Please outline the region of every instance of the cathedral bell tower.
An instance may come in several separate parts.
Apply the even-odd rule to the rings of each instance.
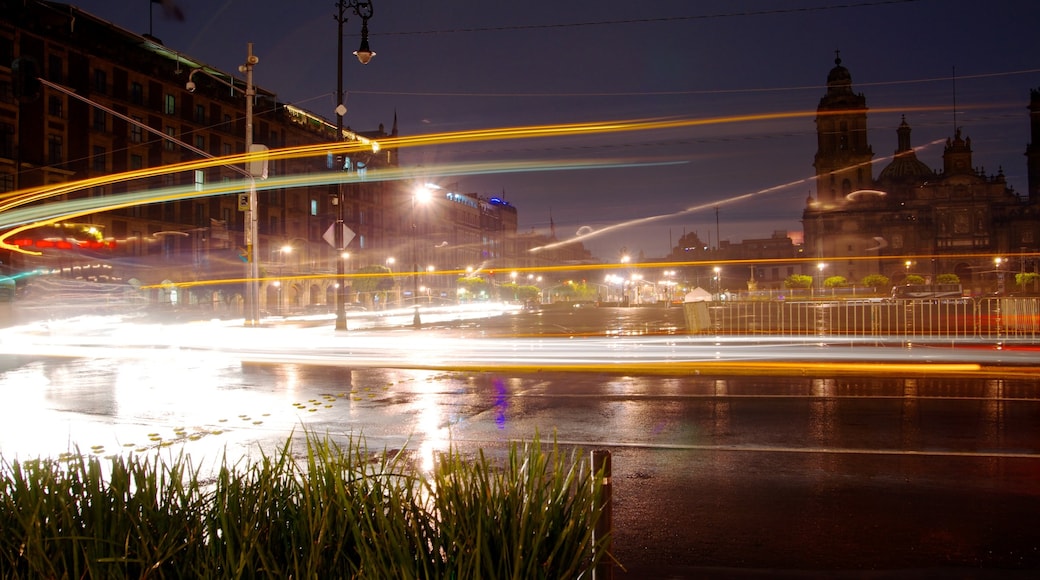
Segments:
[[[853,92],[851,76],[838,55],[835,59],[835,66],[828,75],[826,94],[820,100],[815,121],[817,126],[818,148],[814,162],[816,171],[817,201],[825,205],[838,203],[844,200],[846,195],[854,191],[873,188],[871,165],[873,153],[867,139],[867,108],[864,95]]]

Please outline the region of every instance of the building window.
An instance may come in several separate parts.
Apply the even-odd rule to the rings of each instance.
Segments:
[[[47,72],[48,76],[48,80],[59,84],[64,82],[63,75],[63,62],[61,57],[57,55],[49,55],[48,60],[48,68]]]
[[[12,174],[5,173],[0,175],[0,191],[5,192],[14,191],[14,175]]]
[[[195,106],[195,115],[194,120],[198,123],[206,123],[205,106],[200,104]]]
[[[14,138],[15,130],[13,124],[5,123],[0,123],[0,157],[11,158],[14,156]]]
[[[224,156],[228,156],[232,154],[232,145],[229,143],[223,143],[222,148],[222,153]]]
[[[165,97],[164,112],[168,115],[174,115],[176,112],[176,101],[174,95],[170,94],[166,94]]]
[[[98,173],[104,173],[106,170],[106,148],[99,146],[93,146],[93,170]]]
[[[60,96],[50,96],[48,99],[48,114],[53,117],[62,118],[63,116],[63,98]]]
[[[94,109],[93,114],[93,127],[95,131],[101,132],[105,132],[107,129],[107,114],[105,111],[98,109]]]
[[[144,98],[143,91],[143,87],[141,83],[136,82],[132,82],[131,85],[130,98],[132,103],[139,105],[143,103]]]
[[[48,135],[48,163],[53,164],[59,164],[63,162],[63,138],[59,135]]]
[[[167,126],[165,132],[170,139],[164,139],[164,147],[166,151],[175,151],[176,142],[171,139],[177,139],[176,138],[176,128],[172,126]]]
[[[130,170],[138,170],[143,168],[143,158],[141,155],[133,154],[130,157]]]
[[[205,174],[204,170],[194,170],[194,186],[196,191],[202,190],[205,184]]]
[[[313,216],[317,216],[318,212],[318,201],[315,199],[311,199],[310,202],[310,215]]]
[[[100,94],[107,94],[107,73],[103,70],[95,69],[94,80],[94,91]]]
[[[0,37],[0,62],[9,63],[13,61],[15,57],[14,54],[14,44],[12,39],[8,37]]]
[[[195,138],[195,147],[200,150],[204,150],[205,146],[205,138],[201,135],[197,135]]]
[[[132,117],[133,123],[130,124],[130,141],[133,143],[141,143],[143,139],[143,131],[141,127],[143,124],[143,120],[139,117]]]

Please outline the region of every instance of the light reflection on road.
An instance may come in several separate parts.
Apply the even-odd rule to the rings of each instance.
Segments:
[[[985,365],[1010,365],[1005,372],[1033,373],[1035,352],[1013,350],[929,348],[844,339],[807,343],[757,336],[754,342],[695,336],[467,337],[445,328],[362,329],[336,334],[328,325],[312,326],[283,322],[263,328],[245,328],[235,322],[218,321],[172,324],[130,322],[114,317],[83,317],[26,324],[0,330],[0,346],[7,356],[0,365],[0,448],[5,458],[51,456],[74,450],[102,455],[190,449],[194,457],[246,456],[284,442],[286,435],[304,428],[341,435],[363,435],[375,448],[408,446],[419,451],[425,467],[454,440],[474,435],[458,423],[479,415],[491,426],[478,437],[493,440],[530,437],[530,433],[516,433],[508,419],[545,396],[557,401],[589,394],[543,391],[540,382],[508,378],[511,371],[593,372],[605,395],[619,398],[611,420],[651,435],[677,428],[639,409],[638,399],[700,396],[714,398],[713,423],[723,429],[729,422],[730,402],[752,394],[730,393],[727,381],[715,381],[713,392],[689,393],[678,377],[729,369],[751,373],[781,370],[800,376],[811,366],[838,374],[845,367],[891,373],[979,373]],[[814,380],[811,395],[819,399],[810,426],[810,441],[825,445],[834,380]],[[559,420],[569,423],[574,444],[586,443],[603,426],[590,424],[585,410]],[[657,375],[650,381],[633,380],[632,374]],[[40,357],[66,357],[64,364]],[[491,381],[475,390],[472,381]]]

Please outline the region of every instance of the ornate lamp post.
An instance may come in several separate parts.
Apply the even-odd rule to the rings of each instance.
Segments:
[[[361,64],[368,64],[376,54],[369,48],[367,22],[373,15],[372,1],[362,0],[339,0],[337,4],[338,39],[337,48],[337,106],[335,110],[337,121],[336,141],[343,139],[343,117],[347,110],[344,104],[343,91],[343,26],[347,19],[347,12],[351,11],[362,20],[361,43],[358,49],[354,53]],[[345,309],[346,289],[344,258],[337,256],[337,278],[339,282],[336,287],[336,314],[335,331],[347,330]],[[346,244],[344,238],[344,205],[342,183],[337,187],[336,204],[335,244],[337,253],[344,250]]]

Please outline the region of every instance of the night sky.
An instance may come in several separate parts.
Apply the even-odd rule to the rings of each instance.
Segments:
[[[613,260],[622,252],[662,257],[685,231],[696,231],[705,242],[770,236],[774,230],[801,231],[800,217],[807,196],[814,194],[812,161],[816,150],[814,114],[838,49],[857,91],[866,94],[876,177],[896,148],[896,128],[905,113],[915,147],[940,140],[917,154],[932,169],[941,169],[942,145],[958,125],[972,141],[975,165],[992,174],[1001,168],[1019,195],[1027,193],[1024,151],[1029,140],[1028,91],[1040,87],[1040,51],[1036,39],[1040,3],[1032,0],[717,0],[656,0],[649,2],[606,0],[491,2],[484,0],[375,0],[369,41],[377,56],[365,67],[350,54],[358,46],[361,20],[352,14],[345,26],[344,88],[347,93],[345,124],[360,132],[391,125],[396,113],[401,136],[484,128],[645,118],[710,119],[796,112],[804,114],[777,119],[711,123],[678,130],[528,141],[474,143],[402,151],[401,165],[416,168],[461,161],[597,159],[636,163],[623,168],[440,178],[441,184],[458,191],[503,196],[518,207],[521,231],[549,232],[551,219],[558,239],[628,219],[677,215],[583,240],[598,258]],[[286,101],[334,120],[336,73],[336,0],[173,0],[185,18],[181,21],[145,0],[80,0],[72,4],[131,32],[153,34],[169,47],[222,70],[236,72],[250,41],[260,61],[254,72],[255,83]]]

